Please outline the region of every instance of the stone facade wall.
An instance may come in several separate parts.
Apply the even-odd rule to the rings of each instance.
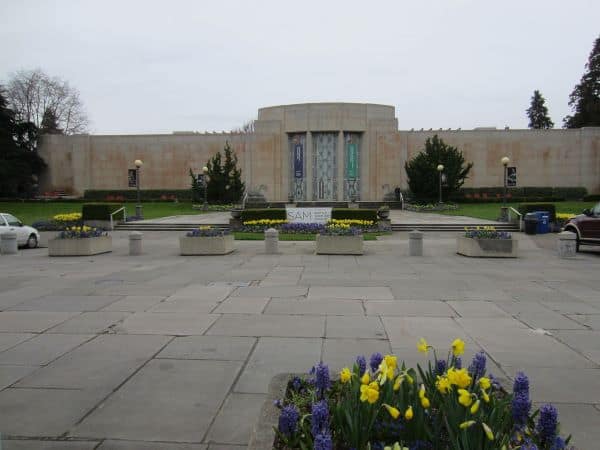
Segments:
[[[344,199],[343,181],[344,173],[344,132],[353,132],[361,135],[359,160],[360,200],[380,200],[397,186],[407,188],[404,162],[422,150],[426,138],[437,134],[447,143],[458,147],[474,165],[465,187],[501,186],[503,174],[500,158],[508,155],[518,172],[518,185],[523,186],[585,186],[590,193],[600,193],[600,128],[588,128],[573,130],[487,130],[453,131],[399,131],[393,107],[384,105],[328,103],[279,106],[260,109],[253,134],[228,134],[114,135],[43,136],[39,150],[49,166],[41,181],[41,191],[63,190],[81,196],[86,189],[128,189],[127,169],[133,169],[133,160],[140,159],[144,162],[140,177],[142,189],[186,189],[190,187],[189,168],[198,174],[208,160],[229,141],[237,156],[247,188],[262,191],[269,201],[287,201],[292,174],[288,136],[300,132],[306,137],[306,200],[313,199],[312,135],[318,132],[337,133],[337,200]]]

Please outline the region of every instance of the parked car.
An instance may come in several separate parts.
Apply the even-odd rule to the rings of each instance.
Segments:
[[[17,235],[17,244],[20,246],[25,246],[29,248],[37,248],[40,238],[39,232],[35,228],[25,225],[13,215],[6,213],[0,213],[0,234],[1,234],[7,231],[14,231]]]
[[[577,234],[577,251],[579,251],[580,245],[593,245],[600,246],[600,201],[591,209],[585,209],[582,214],[576,216],[568,220],[563,229]]]

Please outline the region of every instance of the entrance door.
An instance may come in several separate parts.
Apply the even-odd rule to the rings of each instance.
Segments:
[[[338,133],[313,133],[313,200],[320,201],[337,201],[337,138]]]

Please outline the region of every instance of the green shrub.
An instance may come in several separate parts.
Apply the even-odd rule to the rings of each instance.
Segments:
[[[507,199],[512,202],[546,202],[570,200],[582,200],[588,191],[583,187],[515,187],[507,189]],[[462,188],[452,196],[451,200],[463,203],[492,202],[498,202],[503,201],[504,189],[501,185],[494,187]]]
[[[377,209],[362,209],[340,208],[333,208],[331,219],[345,219],[378,221],[377,213]]]
[[[595,194],[591,195],[587,195],[582,199],[585,201],[600,201],[600,194]]]
[[[524,215],[527,213],[537,211],[545,211],[549,212],[550,216],[550,221],[555,223],[556,219],[556,210],[554,204],[544,203],[521,203],[518,209],[520,213]]]
[[[84,199],[93,201],[112,202],[137,201],[137,191],[134,189],[123,189],[121,190],[86,190],[84,193]],[[170,201],[179,200],[190,201],[192,198],[192,189],[172,190],[158,189],[160,190],[140,190],[140,196],[143,201]]]
[[[278,220],[285,220],[287,217],[285,209],[277,208],[266,208],[264,209],[246,209],[242,211],[241,218],[242,222],[254,220],[261,220],[265,219]]]
[[[119,209],[122,205],[114,204],[88,203],[90,204],[82,204],[82,221],[91,220],[110,220],[110,214]]]

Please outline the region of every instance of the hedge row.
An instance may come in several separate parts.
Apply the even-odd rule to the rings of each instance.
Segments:
[[[122,206],[117,204],[111,203],[112,204],[94,203],[87,204],[82,204],[82,220],[110,220],[110,214],[119,209]]]
[[[128,189],[126,190],[86,190],[84,193],[84,199],[94,201],[133,201],[137,200],[137,191],[134,189]],[[140,190],[140,196],[143,201],[163,201],[186,200],[192,200],[192,193],[191,189],[170,190],[166,190]]]
[[[285,220],[287,217],[285,208],[267,208],[263,209],[246,209],[241,212],[241,220],[244,222],[252,220],[261,220],[265,219],[278,220]],[[377,221],[377,210],[371,209],[359,209],[337,208],[332,208],[332,219],[343,219],[366,220]]]
[[[516,187],[507,189],[507,197],[514,201],[515,198],[553,198],[557,201],[564,200],[582,200],[587,194],[587,189],[584,187]],[[458,201],[483,201],[487,202],[496,199],[502,199],[504,191],[504,187],[481,187],[477,188],[461,188],[457,194],[453,194],[452,199]]]

